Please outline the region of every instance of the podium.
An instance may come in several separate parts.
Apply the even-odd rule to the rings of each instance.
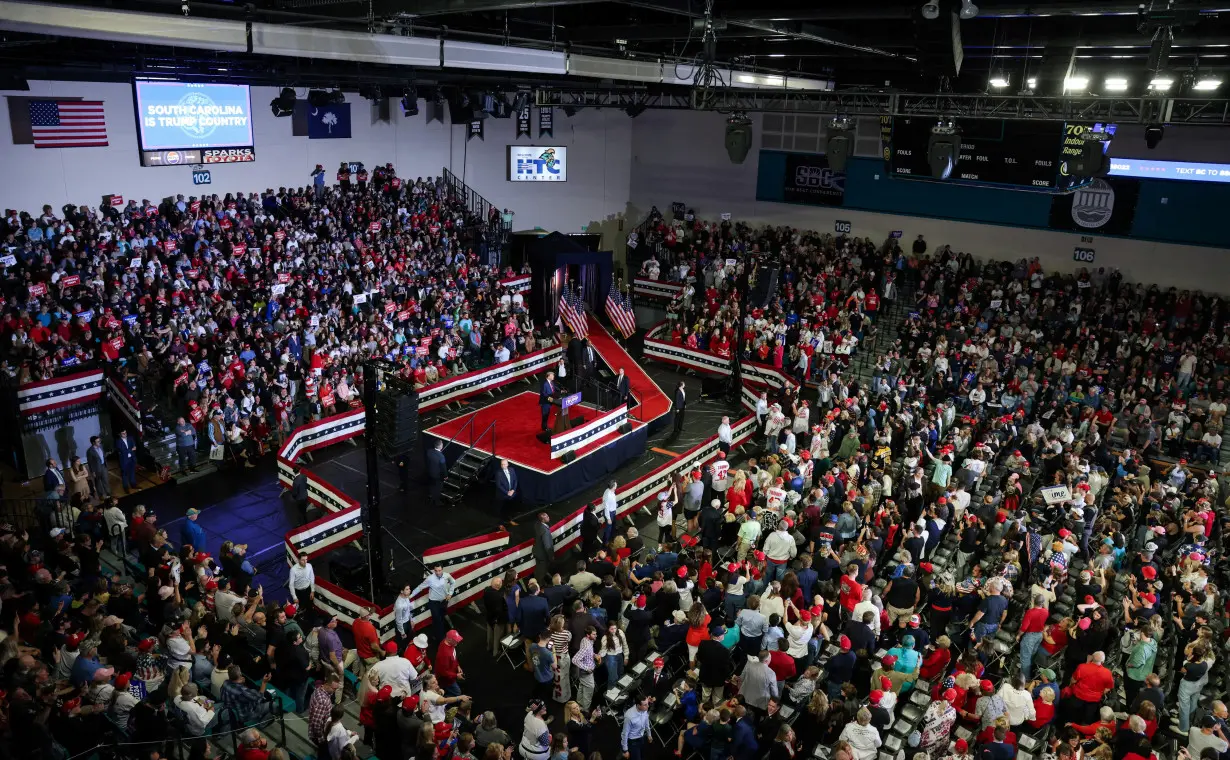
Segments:
[[[572,424],[568,412],[568,406],[563,406],[568,396],[562,396],[551,400],[552,404],[555,408],[555,421],[551,431],[556,434],[572,429]]]

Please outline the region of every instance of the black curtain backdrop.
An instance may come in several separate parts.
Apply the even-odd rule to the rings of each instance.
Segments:
[[[558,314],[558,304],[565,280],[571,282],[595,316],[604,313],[605,300],[612,283],[612,253],[608,251],[591,251],[569,237],[558,232],[553,232],[526,244],[526,254],[532,270],[530,301],[531,316],[548,324],[554,323]]]

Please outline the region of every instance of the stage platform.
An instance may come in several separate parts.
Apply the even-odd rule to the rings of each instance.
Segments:
[[[473,430],[477,436],[493,422],[497,423],[495,429],[494,452],[492,436],[488,434],[473,447],[485,453],[508,459],[514,465],[546,475],[554,474],[568,466],[560,459],[552,459],[549,445],[538,440],[537,436],[541,429],[541,415],[537,392],[526,391],[478,409],[473,414]],[[467,414],[439,424],[425,431],[427,435],[444,441],[447,445],[467,425],[471,415]],[[613,430],[576,451],[578,460],[620,437],[617,430]],[[601,415],[602,411],[586,404],[578,404],[569,409],[571,420],[582,418],[586,423]],[[553,427],[558,412],[558,408],[552,410],[549,420]],[[645,425],[641,421],[630,420],[634,431]],[[462,432],[463,439],[469,435]]]
[[[562,458],[552,458],[549,445],[537,439],[542,426],[537,392],[526,391],[439,424],[423,432],[429,446],[439,439],[445,442],[445,456],[450,465],[469,448],[469,427],[471,416],[474,435],[479,436],[495,421],[494,437],[489,433],[477,440],[474,447],[485,453],[509,460],[520,480],[521,503],[527,505],[544,505],[556,503],[583,490],[629,461],[644,454],[647,443],[647,425],[637,420],[629,420],[631,431],[623,433],[614,427],[576,450],[576,459],[566,464]],[[583,404],[570,409],[573,418],[582,417],[588,422],[602,415],[602,411]],[[557,409],[550,415],[553,424]]]

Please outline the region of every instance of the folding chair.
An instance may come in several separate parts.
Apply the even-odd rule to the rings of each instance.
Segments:
[[[501,650],[497,660],[506,660],[513,669],[521,668],[525,663],[521,636],[517,634],[513,633],[506,636],[500,640],[499,645]]]

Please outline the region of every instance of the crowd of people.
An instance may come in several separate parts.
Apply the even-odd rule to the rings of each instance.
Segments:
[[[127,754],[147,760],[166,755],[177,737],[193,760],[212,756],[218,745],[193,738],[235,730],[241,760],[265,760],[278,754],[261,722],[286,711],[302,715],[317,758],[339,760],[370,751],[383,760],[581,760],[671,753],[708,760],[790,760],[817,752],[837,760],[942,759],[1169,760],[1172,746],[1202,760],[1229,758],[1225,688],[1224,518],[1220,450],[1228,338],[1220,298],[1130,285],[1115,273],[1045,274],[1036,262],[984,262],[915,240],[908,253],[898,245],[731,223],[656,219],[641,240],[653,271],[685,286],[671,310],[679,343],[778,367],[798,381],[761,392],[752,442],[734,447],[729,417],[717,429],[721,453],[700,470],[679,472],[634,526],[615,520],[615,482],[583,517],[579,554],[555,557],[547,514],[535,524],[534,575],[494,577],[479,601],[488,628],[484,651],[458,655],[463,636],[442,614],[458,585],[441,567],[394,603],[395,635],[382,638],[371,609],[347,627],[315,605],[315,573],[306,555],[289,572],[290,604],[262,585],[242,547],[227,542],[211,557],[191,511],[174,538],[143,510],[85,497],[77,523],[35,535],[0,525],[0,601],[15,614],[0,647],[0,716],[13,747],[58,760],[88,755],[104,736],[123,735]],[[135,303],[136,323],[124,322],[126,366],[177,374],[183,351],[160,354],[142,335],[164,321],[168,344],[195,339],[188,384],[239,404],[248,379],[227,387],[215,373],[235,348],[247,379],[268,371],[296,373],[295,396],[353,372],[356,358],[431,336],[433,353],[465,335],[483,352],[495,341],[533,339],[461,238],[482,227],[453,208],[433,182],[393,189],[387,173],[367,186],[270,194],[218,216],[121,213],[119,222],[22,220],[22,277],[66,271],[65,259],[99,280],[97,300],[78,305],[118,314]],[[469,692],[467,674],[507,656],[525,669],[504,690],[531,693],[521,724],[501,726],[488,706],[506,695]],[[59,352],[95,344],[74,316],[67,341],[13,328],[9,370],[45,374]],[[95,241],[109,228],[113,241],[179,236],[178,249],[144,252],[142,270],[126,275]],[[144,576],[109,576],[98,556],[113,524],[130,533]],[[199,289],[169,289],[186,263],[216,274]],[[429,600],[431,635],[412,630],[410,600],[421,590]],[[235,229],[272,241],[269,252],[234,254]],[[403,296],[422,308],[385,325],[383,302]],[[745,308],[774,266],[780,285],[763,307]],[[285,264],[292,281],[282,295],[260,295]],[[56,308],[10,303],[15,320]],[[379,282],[388,284],[373,304],[354,300]],[[288,261],[272,254],[282,241],[299,243]],[[345,703],[358,702],[359,726],[347,726]],[[211,309],[230,316],[205,328]]]
[[[489,220],[476,216],[442,178],[402,180],[390,164],[376,169],[368,179],[325,187],[319,166],[311,186],[137,203],[102,208],[68,205],[58,212],[45,205],[40,215],[9,210],[0,224],[5,256],[0,259],[0,291],[4,296],[0,370],[18,383],[43,380],[91,366],[108,366],[127,379],[146,412],[160,413],[182,447],[227,447],[247,459],[268,449],[304,420],[347,409],[361,391],[362,361],[373,357],[391,360],[419,387],[532,350],[544,338],[525,312],[521,294],[500,284],[514,272],[496,267],[505,227],[495,208]],[[195,457],[181,457],[181,466],[195,464]]]

